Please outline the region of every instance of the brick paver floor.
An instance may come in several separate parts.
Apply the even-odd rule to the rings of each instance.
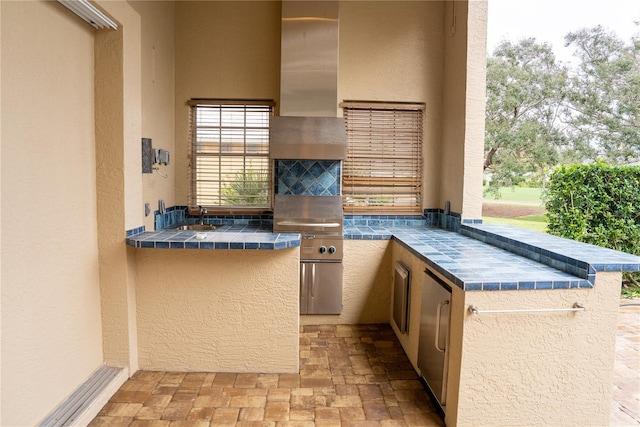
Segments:
[[[139,371],[121,387],[89,426],[220,426],[293,427],[444,426],[443,422],[422,386],[389,325],[339,325],[335,326],[304,326],[300,338],[300,374],[246,374],[161,372]],[[611,419],[611,426],[640,426],[640,300],[622,300],[619,315]]]
[[[616,345],[616,357],[614,369],[614,381],[612,395],[611,426],[640,426],[640,299],[627,300],[621,300],[618,321],[618,327]]]
[[[300,374],[246,374],[161,372],[139,371],[122,386],[89,426],[227,426],[296,427],[440,426],[444,425],[390,327],[386,325],[340,325],[336,326],[304,326],[300,338]]]

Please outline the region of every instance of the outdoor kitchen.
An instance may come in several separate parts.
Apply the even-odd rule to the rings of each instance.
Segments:
[[[95,2],[117,21],[117,30],[77,28],[76,16],[51,2],[2,5],[3,35],[27,46],[33,60],[64,53],[41,39],[36,26],[55,17],[56,36],[83,53],[83,86],[69,81],[63,89],[80,92],[63,115],[74,118],[92,104],[95,112],[83,118],[83,133],[66,139],[69,125],[19,126],[9,137],[29,128],[35,142],[56,134],[65,135],[63,148],[40,155],[41,146],[14,146],[9,161],[21,160],[26,172],[8,185],[12,202],[37,189],[70,201],[54,207],[51,220],[62,225],[44,237],[11,216],[9,241],[21,243],[6,263],[11,311],[3,315],[3,386],[21,391],[3,395],[6,424],[37,424],[102,368],[114,368],[113,381],[98,393],[105,403],[128,378],[154,371],[177,374],[300,374],[301,345],[310,340],[301,330],[327,327],[388,328],[408,361],[404,374],[419,378],[446,425],[608,424],[621,272],[640,270],[639,257],[561,239],[481,222],[481,203],[486,3],[473,1],[325,2]],[[346,210],[344,179],[350,136],[345,127],[345,109],[403,108],[419,115],[419,182],[407,180],[419,202],[412,213],[405,206],[377,214]],[[192,201],[197,145],[197,108],[217,103],[250,109],[259,103],[270,125],[260,127],[255,157],[268,169],[269,209],[237,210]],[[51,164],[70,183],[96,183],[78,198],[48,182]],[[55,83],[43,88],[35,77],[8,94],[13,101],[57,90]],[[322,380],[306,377],[290,388],[312,402]],[[158,150],[150,170],[143,163],[145,138]],[[32,265],[31,254],[47,249],[45,272]],[[202,139],[204,150],[234,153],[232,147]],[[304,27],[311,22],[326,24],[319,39]],[[46,172],[37,186],[32,184],[33,163]],[[303,56],[301,40],[322,55]],[[300,14],[300,8],[312,4],[320,15]],[[11,82],[28,77],[16,66]],[[295,73],[299,64],[312,64],[309,72]],[[76,61],[66,57],[67,69],[77,71]],[[65,250],[74,250],[72,260],[60,259]],[[67,98],[54,91],[48,102]],[[341,373],[344,388],[366,384],[349,384]],[[24,103],[15,112],[31,111]],[[86,138],[96,139],[88,151]],[[387,204],[386,195],[374,203]]]
[[[591,251],[573,243],[529,242],[516,235],[507,247],[499,241],[503,231],[491,229],[445,208],[425,211],[424,216],[389,216],[344,215],[341,180],[348,144],[343,119],[338,117],[338,9],[325,2],[319,13],[326,13],[323,32],[311,31],[291,16],[311,16],[310,12],[283,8],[280,115],[272,118],[270,128],[270,160],[274,173],[273,217],[263,217],[258,227],[234,222],[235,231],[214,215],[206,218],[216,229],[197,242],[192,232],[146,232],[128,239],[137,248],[140,369],[221,372],[298,372],[298,325],[370,323],[390,323],[416,372],[420,373],[444,414],[447,424],[474,424],[493,417],[512,424],[537,417],[540,403],[566,414],[563,420],[606,420],[608,402],[595,391],[607,385],[596,382],[580,362],[586,353],[599,355],[591,362],[591,370],[610,370],[613,354],[604,350],[613,344],[617,303],[615,283],[620,273],[611,272],[614,264],[638,269],[638,258],[601,252],[597,257],[614,258],[598,267],[574,254]],[[528,370],[539,375],[534,387],[529,380],[515,385],[509,378],[524,359]],[[399,263],[406,267],[406,291],[395,292],[394,267]],[[234,271],[232,287],[207,278],[217,275],[221,264]],[[188,312],[199,312],[206,306],[221,308],[195,317],[176,309],[193,305],[199,308]],[[593,388],[569,399],[576,380]],[[322,74],[296,72],[295,64],[303,63]],[[568,336],[579,337],[580,353],[566,340]],[[312,55],[301,49],[303,39],[313,46]],[[549,250],[549,263],[534,254]],[[557,343],[552,354],[546,350],[550,339]],[[170,305],[177,308],[170,313],[157,308]],[[245,251],[232,250],[242,240]],[[177,250],[153,250],[167,245]],[[437,352],[429,351],[435,338]],[[435,326],[424,320],[436,318]],[[312,65],[318,57],[325,62]],[[433,313],[426,311],[433,301]],[[445,293],[432,294],[438,288]],[[498,405],[482,404],[488,400]]]

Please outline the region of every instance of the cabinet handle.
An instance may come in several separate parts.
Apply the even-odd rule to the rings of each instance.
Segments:
[[[439,303],[437,307],[436,316],[436,324],[435,343],[435,347],[438,351],[443,353],[445,352],[445,348],[440,348],[439,346],[440,330],[440,323],[442,307],[449,304],[449,300],[444,300]]]
[[[312,267],[311,272],[311,297],[314,298],[315,277],[315,270],[316,264],[312,262],[311,267]]]

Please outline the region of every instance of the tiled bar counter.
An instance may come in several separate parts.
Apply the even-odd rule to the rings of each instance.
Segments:
[[[166,231],[134,233],[126,242],[136,251],[137,273],[138,328],[141,369],[182,370],[211,370],[219,372],[296,372],[300,323],[367,323],[390,322],[392,265],[401,260],[412,272],[409,334],[396,333],[411,363],[417,368],[422,271],[429,269],[452,287],[449,353],[445,424],[450,425],[607,425],[609,416],[621,271],[639,271],[639,257],[537,233],[489,224],[459,224],[455,232],[432,226],[430,221],[350,218],[345,221],[345,287],[343,316],[298,316],[299,235],[272,233],[268,224],[224,224],[198,241],[195,231]],[[526,310],[571,308],[575,302],[585,306],[585,312],[530,312]],[[482,310],[504,310],[508,313],[470,313],[471,304]],[[363,281],[371,284],[354,291]],[[347,297],[348,292],[357,292],[356,298]]]
[[[427,225],[395,225],[393,220],[377,220],[364,220],[362,224],[346,223],[344,237],[348,240],[395,240],[426,262],[429,266],[443,275],[447,280],[466,291],[592,288],[596,271],[640,271],[640,257],[544,234],[493,224],[462,224],[458,233]],[[164,230],[137,233],[127,237],[127,244],[136,248],[225,250],[229,249],[252,250],[279,250],[300,246],[300,233],[272,233],[270,224],[254,225],[242,223],[227,225],[218,225],[214,231]]]
[[[173,249],[202,249],[206,250],[215,249],[246,249],[277,250],[300,246],[300,234],[294,233],[271,233],[271,227],[241,224],[243,225],[223,225],[218,227],[213,231],[194,231],[162,230],[154,232],[147,232],[134,235],[127,238],[127,244],[138,248]]]

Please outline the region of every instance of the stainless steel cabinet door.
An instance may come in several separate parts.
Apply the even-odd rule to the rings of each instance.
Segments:
[[[422,376],[443,408],[445,404],[447,375],[451,291],[428,271],[423,275],[421,316],[419,340],[418,365]]]
[[[300,304],[301,314],[340,314],[342,307],[342,284],[343,266],[341,262],[301,262],[301,297]]]

